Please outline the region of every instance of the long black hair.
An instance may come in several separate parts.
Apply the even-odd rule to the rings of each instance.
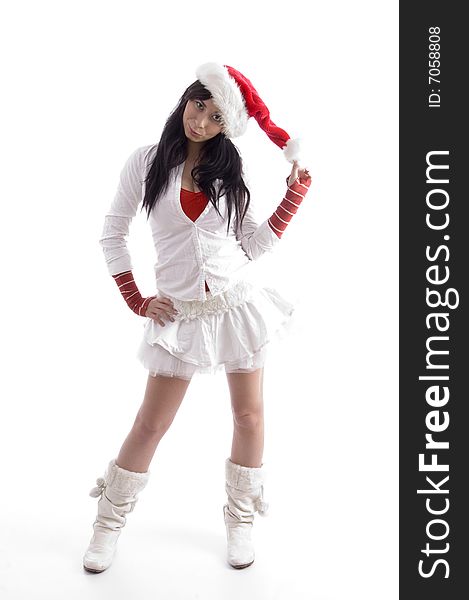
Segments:
[[[200,189],[216,209],[219,215],[218,198],[225,195],[228,215],[227,234],[229,230],[233,206],[235,210],[235,225],[241,224],[250,202],[250,193],[242,177],[242,159],[236,146],[220,131],[217,135],[205,142],[201,148],[197,164],[191,171],[191,175]],[[188,101],[194,99],[206,100],[213,97],[208,90],[197,80],[185,90],[177,105],[168,118],[158,143],[156,153],[145,179],[146,189],[142,208],[147,208],[147,220],[153,207],[167,187],[171,170],[187,159],[187,138],[184,131],[182,116]],[[222,182],[217,193],[214,183],[218,178]],[[148,151],[148,155],[154,150],[155,144]]]

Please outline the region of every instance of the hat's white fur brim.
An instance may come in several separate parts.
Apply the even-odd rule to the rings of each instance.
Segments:
[[[223,120],[222,130],[228,138],[235,138],[240,136],[245,133],[247,126],[249,115],[245,104],[243,95],[234,78],[230,76],[229,72],[223,65],[213,62],[209,62],[201,65],[197,68],[196,73],[197,78],[212,94],[213,100],[222,114]]]

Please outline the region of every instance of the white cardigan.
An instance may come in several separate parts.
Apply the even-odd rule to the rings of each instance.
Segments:
[[[171,296],[180,300],[206,300],[205,279],[214,297],[226,290],[243,278],[243,268],[265,252],[270,252],[280,240],[265,219],[259,226],[252,214],[252,199],[243,221],[242,231],[234,231],[233,223],[234,215],[232,210],[229,234],[226,233],[227,209],[224,195],[218,200],[222,220],[210,201],[197,219],[193,221],[184,213],[180,200],[181,185],[184,162],[170,172],[168,188],[155,203],[148,220],[150,225],[157,258],[155,265],[156,286],[159,294]],[[156,148],[146,156],[152,145],[138,147],[128,158],[121,172],[117,191],[105,218],[103,231],[99,242],[103,249],[109,273],[114,275],[133,269],[126,242],[130,225],[145,194],[145,177]],[[216,179],[215,188],[220,185],[221,181]]]

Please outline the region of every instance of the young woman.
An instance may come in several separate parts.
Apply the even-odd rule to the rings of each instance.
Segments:
[[[83,559],[84,569],[100,573],[111,565],[120,532],[150,476],[149,466],[156,448],[172,422],[194,374],[226,372],[231,399],[234,427],[231,454],[225,461],[227,503],[223,507],[227,538],[227,561],[234,568],[246,568],[255,560],[251,534],[255,511],[265,516],[268,505],[263,498],[264,469],[262,459],[264,439],[263,408],[263,370],[268,343],[286,329],[295,308],[274,289],[258,286],[244,278],[247,265],[275,247],[306,194],[311,181],[308,171],[299,167],[299,143],[271,121],[268,110],[249,80],[233,67],[208,62],[197,69],[197,80],[188,87],[167,121],[158,144],[136,148],[123,167],[117,192],[105,219],[101,241],[108,269],[130,309],[146,319],[138,357],[149,374],[144,398],[133,425],[116,458],[111,460],[89,495],[99,498],[93,536]],[[254,218],[240,154],[230,139],[243,134],[251,115],[293,165],[284,197],[271,216],[259,225]],[[126,240],[130,223],[140,204],[146,209],[157,254],[155,272],[158,294],[143,299],[134,280]]]

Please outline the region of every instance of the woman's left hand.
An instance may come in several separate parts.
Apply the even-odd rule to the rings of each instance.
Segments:
[[[288,179],[288,186],[291,186],[295,180],[299,177],[301,183],[305,183],[308,187],[311,182],[311,177],[309,173],[308,169],[304,168],[305,169],[298,169],[298,162],[294,160],[291,173]]]

